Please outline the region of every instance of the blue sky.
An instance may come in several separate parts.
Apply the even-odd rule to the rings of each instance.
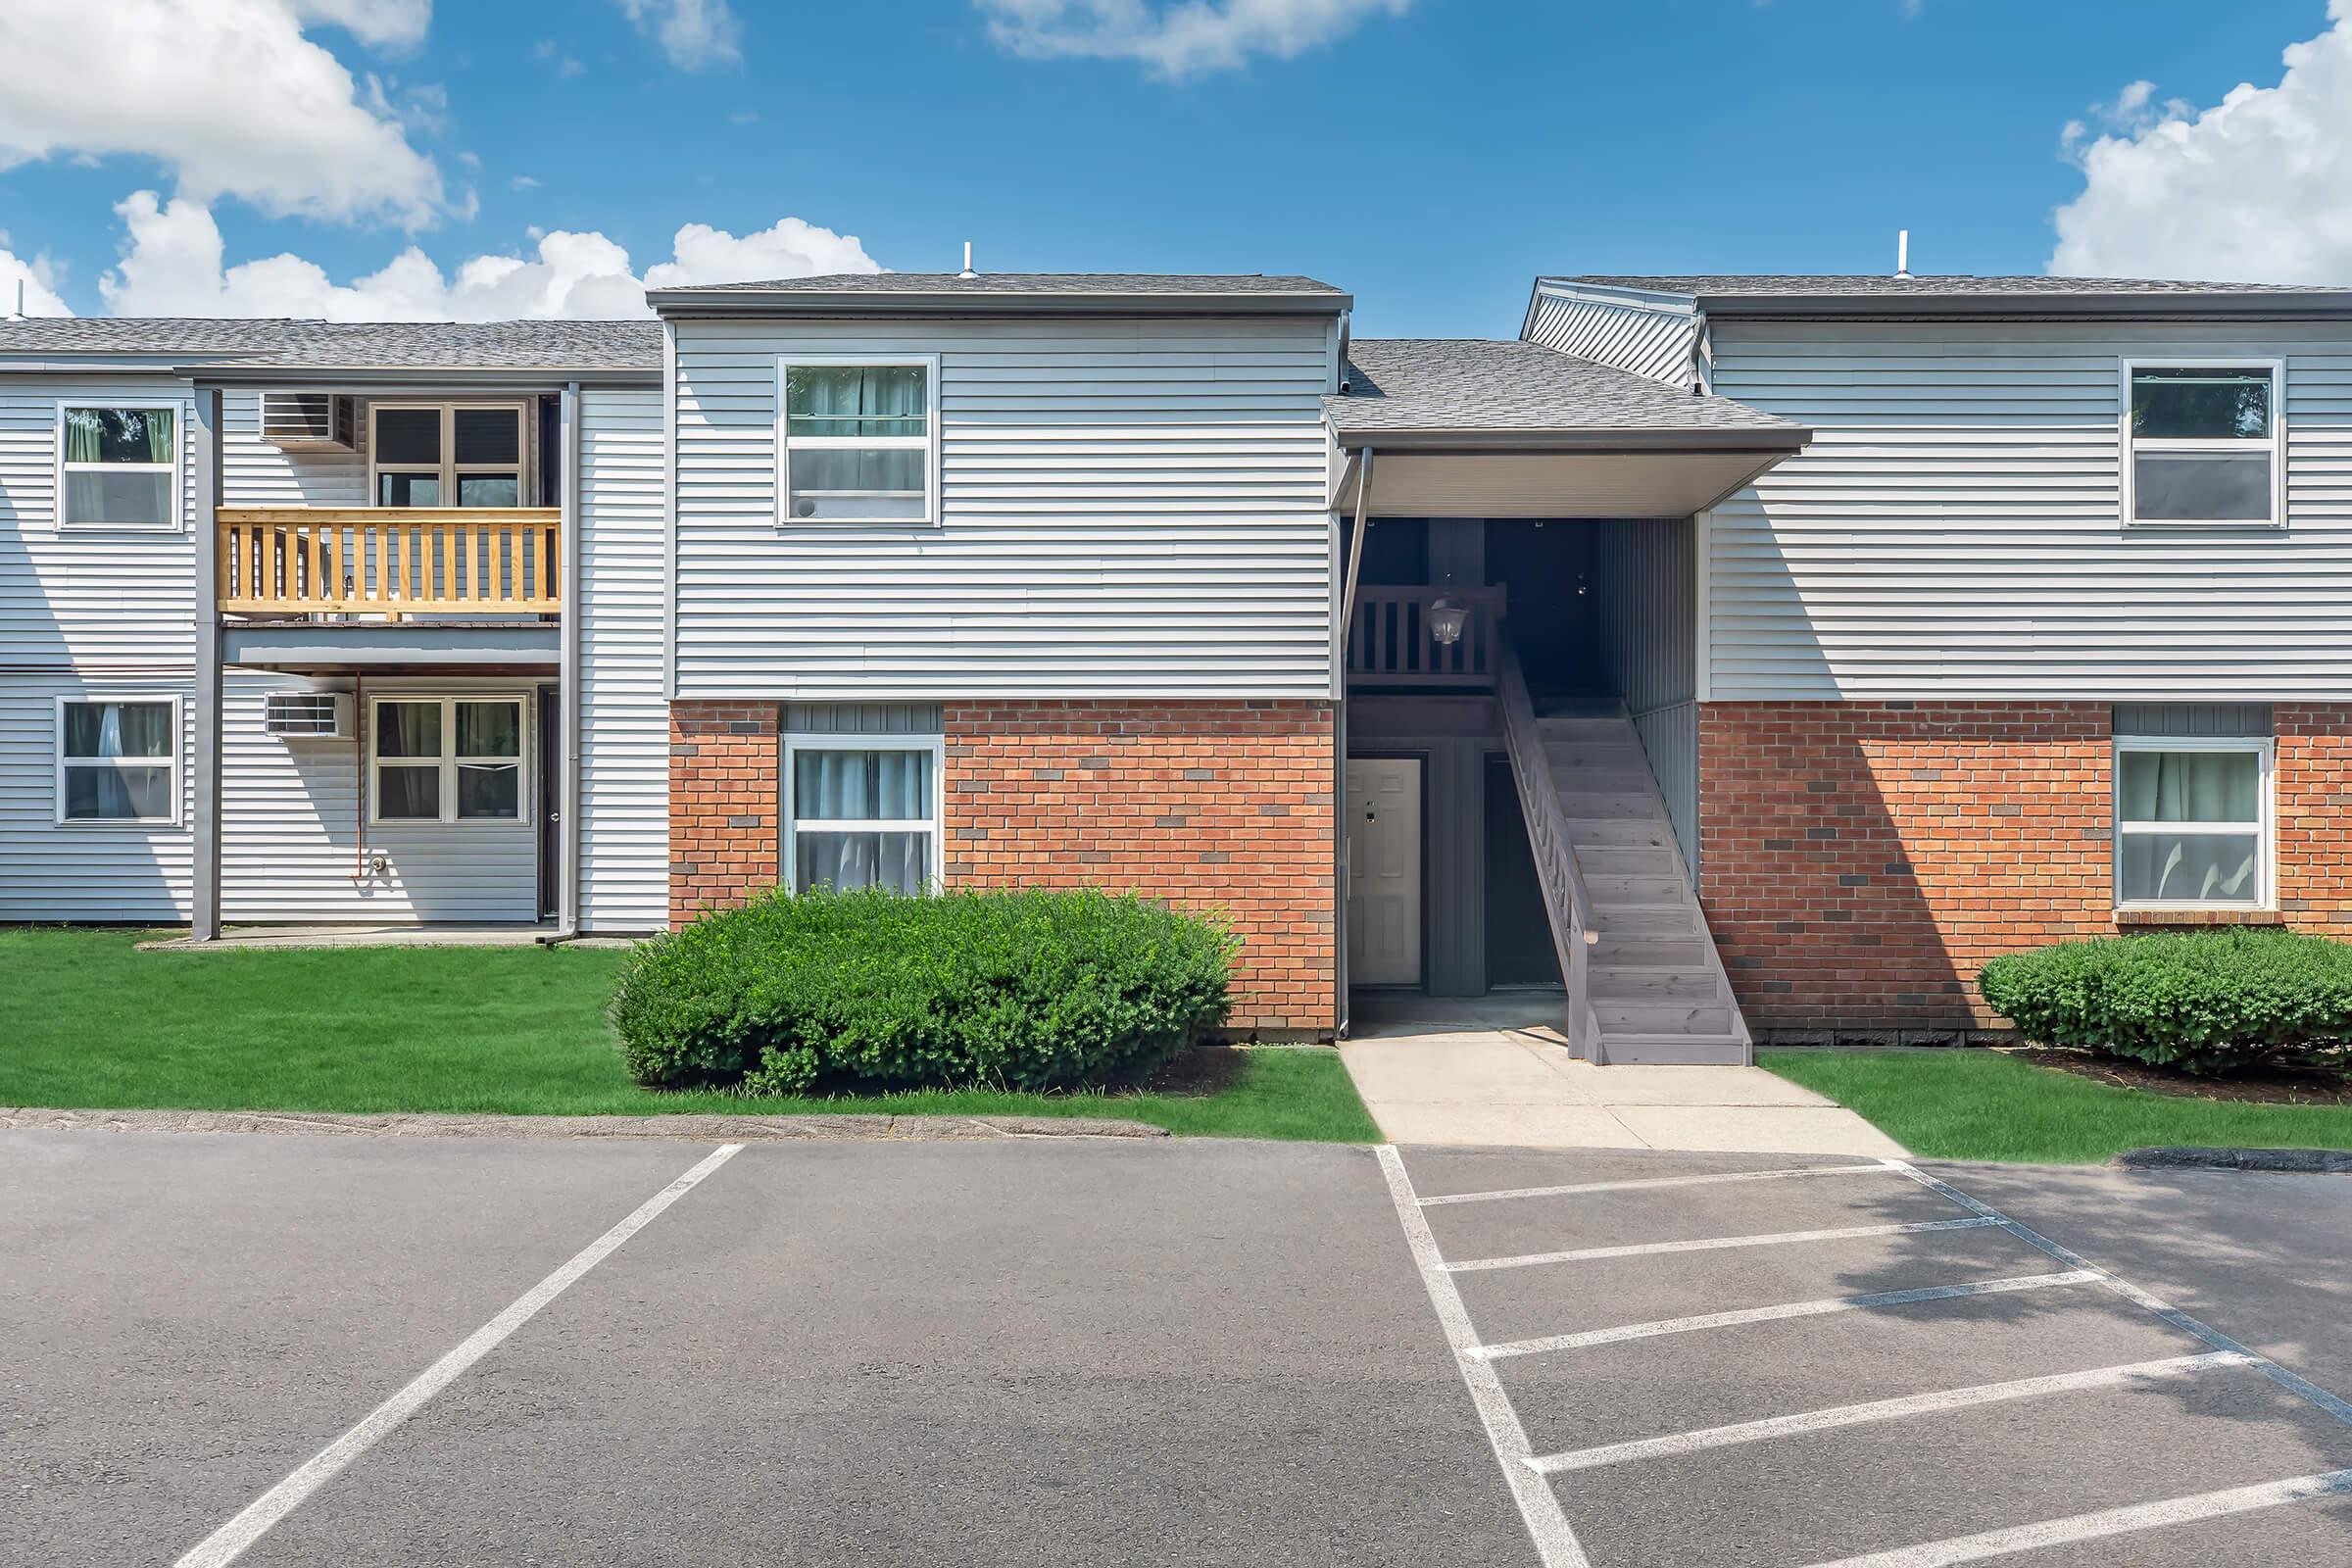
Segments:
[[[1510,334],[1538,271],[1884,270],[1904,225],[1921,271],[2043,271],[2053,260],[2055,212],[2086,191],[2085,143],[2110,137],[2123,214],[2094,253],[2154,273],[2233,256],[2166,240],[2198,229],[2195,195],[2154,163],[2166,119],[2193,133],[2237,83],[2278,90],[2285,46],[2336,33],[2318,0],[2054,5],[2042,0],[1662,0],[1642,5],[1395,0],[1241,0],[1302,18],[1272,45],[1167,75],[1155,0],[992,0],[816,6],[689,1],[687,24],[717,36],[665,51],[659,28],[678,0],[425,6],[424,0],[183,0],[233,29],[252,9],[275,6],[353,75],[355,98],[441,181],[425,215],[392,201],[308,218],[339,197],[292,197],[252,173],[191,176],[184,149],[207,131],[161,125],[144,148],[114,145],[65,108],[1,109],[0,214],[5,248],[77,313],[106,309],[99,281],[127,242],[116,205],[140,189],[203,202],[233,264],[291,252],[340,283],[377,270],[413,242],[446,273],[472,256],[531,255],[542,231],[597,232],[626,250],[635,272],[668,258],[681,224],[751,235],[790,216],[858,239],[872,262],[899,270],[952,270],[967,237],[983,269],[1308,271],[1355,291],[1365,334]],[[92,92],[137,94],[137,76],[108,64]],[[327,20],[375,7],[370,43]],[[2348,265],[2320,242],[2304,271]],[[1281,37],[1320,39],[1284,59]],[[279,125],[279,157],[303,156]]]

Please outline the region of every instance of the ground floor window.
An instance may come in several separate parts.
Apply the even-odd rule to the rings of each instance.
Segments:
[[[177,820],[176,758],[178,733],[176,698],[143,696],[115,698],[60,698],[57,710],[57,819],[61,822],[169,823]]]
[[[524,699],[517,697],[400,697],[374,699],[370,725],[372,819],[378,823],[486,821],[524,820],[523,763]]]
[[[2119,906],[2265,907],[2271,901],[2271,851],[2272,741],[2258,738],[2118,737],[2115,744],[2115,895]]]
[[[926,891],[939,881],[937,787],[939,745],[935,738],[829,735],[786,737],[785,864],[795,893],[825,885],[841,889],[879,886],[909,894]]]

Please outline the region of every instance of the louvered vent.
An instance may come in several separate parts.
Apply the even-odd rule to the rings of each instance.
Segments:
[[[264,442],[286,450],[353,450],[356,440],[356,399],[346,395],[316,392],[267,391],[261,395],[261,434]]]
[[[353,698],[348,694],[330,692],[291,691],[267,694],[265,727],[268,734],[289,739],[298,738],[347,739],[352,735]]]

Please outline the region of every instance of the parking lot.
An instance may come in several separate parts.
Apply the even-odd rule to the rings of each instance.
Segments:
[[[0,1558],[65,1564],[963,1562],[1659,1565],[2225,1565],[2352,1562],[2352,1415],[2327,1392],[2352,1386],[2352,1180],[1924,1167],[1771,1156],[1365,1149],[1186,1141],[752,1145],[18,1132],[0,1134],[0,1327],[11,1368],[0,1388]]]

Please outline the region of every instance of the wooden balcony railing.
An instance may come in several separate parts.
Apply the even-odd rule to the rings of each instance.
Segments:
[[[1351,683],[1397,688],[1489,689],[1494,685],[1505,593],[1501,586],[1359,585],[1346,648],[1346,675]],[[1461,636],[1452,644],[1436,643],[1429,630],[1430,610],[1442,599],[1468,612]]]
[[[221,612],[252,614],[329,612],[401,616],[423,613],[554,614],[562,610],[559,509],[334,509],[265,507],[220,509],[218,604]]]

